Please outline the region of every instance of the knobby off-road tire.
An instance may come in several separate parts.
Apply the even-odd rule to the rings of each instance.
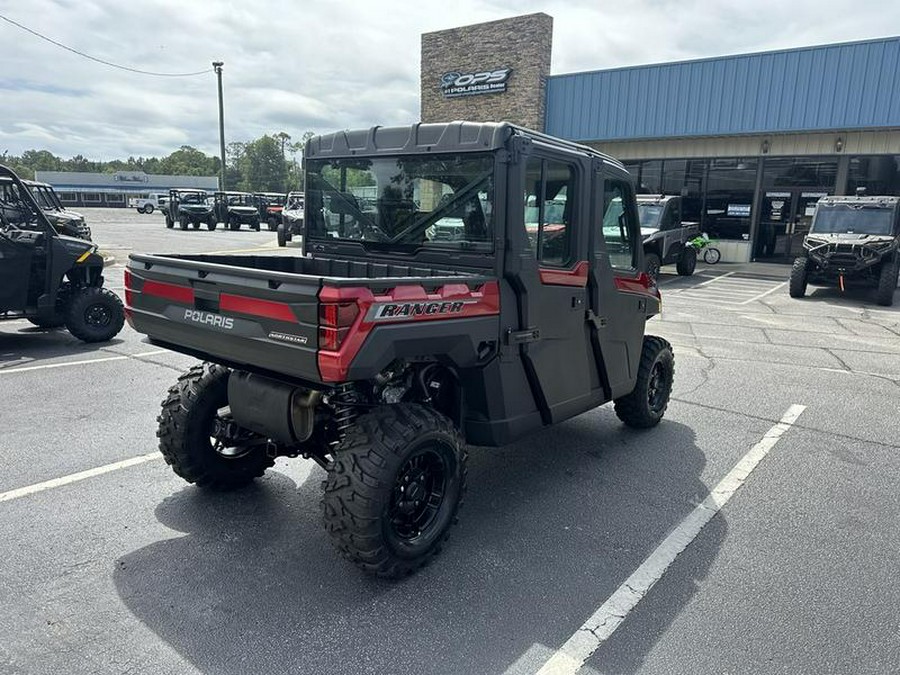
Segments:
[[[676,263],[676,270],[679,276],[691,276],[695,270],[697,262],[697,252],[695,248],[691,246],[686,246],[680,254]]]
[[[793,298],[803,298],[806,293],[808,281],[808,258],[802,257],[798,257],[793,261],[789,283],[789,295]]]
[[[170,229],[174,228],[174,220],[173,220],[168,216],[166,216],[165,221],[166,226],[169,230]]]
[[[277,228],[277,243],[279,247],[285,247],[287,243],[285,228],[284,224],[280,224]]]
[[[896,253],[891,261],[883,261],[879,277],[879,283],[876,292],[876,303],[881,306],[892,306],[895,292],[898,280],[898,267],[900,267],[900,254]]]
[[[189,483],[194,483],[199,487],[217,491],[225,491],[240,488],[263,474],[275,461],[267,455],[265,444],[216,449],[212,436],[217,415],[228,405],[227,385],[231,370],[215,364],[203,363],[193,367],[179,377],[177,383],[170,388],[157,420],[160,452],[175,473]]]
[[[645,270],[650,278],[654,280],[654,282],[658,281],[661,267],[661,258],[655,253],[645,253]]]
[[[628,426],[636,428],[651,428],[660,422],[667,408],[674,380],[674,358],[671,345],[662,338],[654,336],[644,336],[641,357],[636,384],[631,393],[614,401],[616,415]]]
[[[449,418],[417,403],[378,407],[360,417],[339,446],[329,467],[322,504],[325,527],[340,553],[366,572],[385,578],[401,578],[414,572],[439,553],[453,526],[465,492],[467,455],[463,439]]]
[[[88,343],[108,341],[117,335],[123,327],[125,317],[123,304],[119,297],[109,289],[98,287],[88,287],[74,291],[68,301],[65,311],[65,324],[70,333],[77,338]]]

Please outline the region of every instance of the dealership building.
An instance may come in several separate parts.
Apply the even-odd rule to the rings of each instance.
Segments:
[[[539,13],[422,35],[421,118],[424,122],[505,120],[590,146],[621,160],[636,179],[639,191],[682,196],[685,220],[699,222],[702,229],[717,239],[726,261],[787,261],[798,252],[817,200],[824,195],[852,194],[861,187],[869,194],[900,195],[900,37],[669,63],[564,74],[551,74],[552,17]]]
[[[110,173],[35,171],[35,180],[52,185],[59,196],[62,203],[67,206],[92,207],[125,207],[129,198],[136,197],[149,197],[155,194],[168,194],[169,188],[188,188],[201,189],[212,192],[218,189],[218,178],[214,176],[195,176],[148,174],[141,171],[121,171]]]

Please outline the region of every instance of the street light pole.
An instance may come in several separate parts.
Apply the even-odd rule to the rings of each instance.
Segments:
[[[221,163],[220,170],[220,190],[225,190],[225,148],[224,125],[223,91],[222,84],[222,68],[225,62],[215,61],[211,63],[217,75],[218,91],[219,127],[220,153],[220,159]]]

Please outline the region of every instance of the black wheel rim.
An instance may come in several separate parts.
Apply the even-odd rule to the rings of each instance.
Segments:
[[[210,426],[209,439],[210,445],[214,453],[225,460],[234,460],[242,458],[251,453],[254,449],[248,434],[243,443],[238,439],[234,438],[233,424],[230,420],[230,408],[226,406],[216,410]]]
[[[109,325],[112,319],[112,314],[108,307],[104,304],[97,303],[87,307],[84,314],[84,320],[87,325],[94,327],[105,327]]]
[[[667,388],[667,373],[663,363],[657,361],[653,366],[648,383],[648,404],[651,411],[657,412],[662,408],[665,403]]]
[[[392,494],[388,513],[391,534],[397,539],[407,544],[414,543],[426,536],[438,518],[445,500],[450,472],[444,456],[437,448],[432,445],[421,449],[406,461],[398,473]]]

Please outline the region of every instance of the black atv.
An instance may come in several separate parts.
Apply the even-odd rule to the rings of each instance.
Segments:
[[[260,215],[253,194],[242,192],[215,192],[214,212],[217,222],[222,222],[229,230],[238,230],[242,224],[246,224],[253,230],[260,231]]]
[[[199,229],[202,224],[206,224],[208,231],[216,230],[217,222],[213,206],[209,201],[209,197],[206,191],[194,189],[172,189],[169,193],[168,203],[165,207],[165,219],[167,228],[172,229],[177,221],[181,230],[187,230],[190,225],[194,229]]]
[[[33,181],[21,181],[27,188],[44,213],[51,225],[57,233],[91,241],[91,230],[86,224],[83,215],[65,209],[51,186],[47,184]],[[13,181],[7,177],[0,176],[0,199],[3,203],[4,215],[8,221],[14,224],[25,221],[29,218],[30,210],[22,193]]]
[[[0,196],[0,320],[26,319],[39,327],[50,328],[65,326],[72,335],[86,342],[101,342],[110,340],[121,330],[125,319],[123,304],[116,294],[103,287],[103,260],[94,244],[58,233],[23,182],[7,167],[0,165],[0,179],[22,199],[11,206]],[[14,222],[8,214],[17,216]]]
[[[789,293],[791,297],[801,298],[805,295],[808,283],[837,286],[843,291],[848,285],[874,287],[877,305],[892,306],[900,269],[900,196],[837,196],[823,197],[817,204],[810,229],[803,242],[804,256],[795,259],[790,276]]]

